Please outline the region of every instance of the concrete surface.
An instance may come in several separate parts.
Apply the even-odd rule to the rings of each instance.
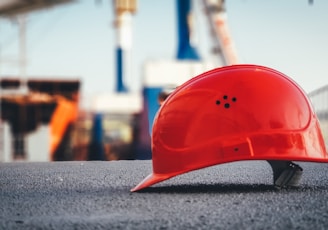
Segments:
[[[151,161],[123,161],[101,162],[61,162],[39,163],[0,163],[0,229],[328,229],[328,165],[317,163],[298,163],[305,169],[300,188],[279,191],[274,189],[272,185],[272,174],[270,166],[264,161],[246,161],[220,165],[196,171],[173,178],[137,193],[130,193],[130,189],[142,180],[151,170]]]

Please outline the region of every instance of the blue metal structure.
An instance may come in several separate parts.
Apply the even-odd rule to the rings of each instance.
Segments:
[[[177,18],[177,28],[178,42],[176,58],[178,61],[189,60],[199,61],[200,57],[195,47],[192,46],[191,41],[191,26],[190,19],[192,8],[192,0],[176,0]],[[145,99],[145,105],[148,109],[149,133],[151,133],[152,126],[155,115],[159,108],[158,100],[158,96],[165,86],[159,87],[161,86],[152,86],[146,85],[143,90],[143,95]]]
[[[191,19],[190,21],[192,6],[192,1],[190,0],[178,0],[176,1],[177,5],[177,22],[178,28],[177,26],[178,32],[178,46],[176,58],[179,60],[200,60],[200,57],[196,49],[192,46],[191,41]]]
[[[145,98],[144,103],[144,108],[147,108],[148,120],[149,133],[151,134],[153,121],[157,112],[159,108],[158,97],[159,93],[162,91],[162,87],[145,87],[143,90],[143,97]]]

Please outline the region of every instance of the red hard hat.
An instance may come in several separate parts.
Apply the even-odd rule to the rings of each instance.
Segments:
[[[214,165],[241,160],[284,160],[323,162],[328,162],[328,157],[318,120],[304,91],[292,80],[285,75],[275,70],[266,67],[254,65],[233,65],[211,70],[191,79],[176,89],[167,99],[161,107],[155,118],[152,133],[152,154],[153,172],[134,188],[130,191],[136,191],[186,172]]]

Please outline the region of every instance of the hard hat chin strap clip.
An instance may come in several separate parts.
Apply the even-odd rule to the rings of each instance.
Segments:
[[[270,164],[273,171],[273,180],[275,188],[279,189],[284,188],[296,187],[298,186],[302,176],[303,170],[300,166],[290,161],[282,161],[268,160],[269,165]]]

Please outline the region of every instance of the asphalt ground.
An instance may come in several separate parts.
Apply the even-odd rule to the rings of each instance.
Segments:
[[[131,193],[130,189],[142,180],[145,176],[151,172],[151,161],[109,161],[27,163],[0,163],[0,229],[162,229],[308,229],[328,229],[328,164],[297,162],[303,167],[304,171],[300,187],[296,189],[289,189],[277,190],[272,186],[272,173],[269,164],[264,161],[245,161],[219,165],[181,175],[136,193]]]

